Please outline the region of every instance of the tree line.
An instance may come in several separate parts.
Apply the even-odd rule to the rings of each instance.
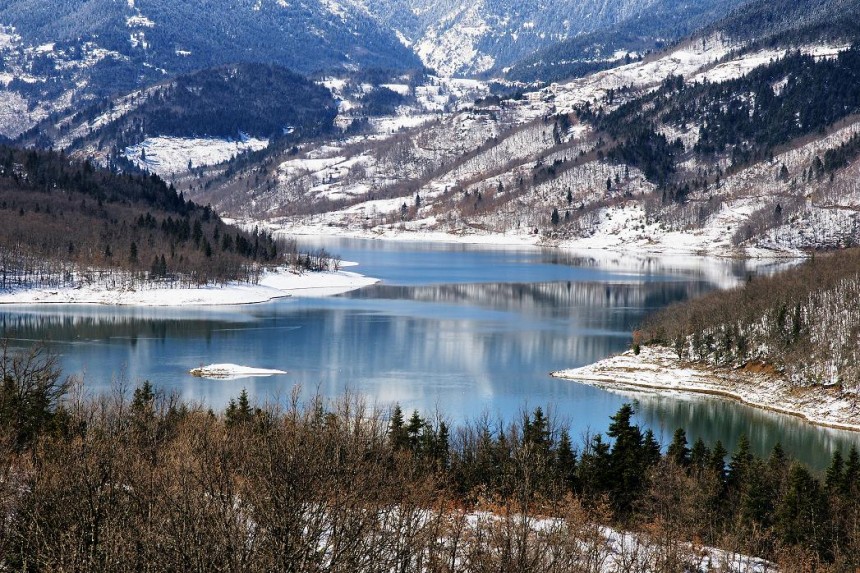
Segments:
[[[538,408],[509,423],[479,420],[452,427],[439,414],[427,418],[416,412],[407,418],[397,405],[388,411],[371,408],[354,395],[330,403],[317,397],[303,403],[296,394],[283,406],[253,404],[244,391],[220,413],[183,402],[145,383],[135,389],[83,400],[43,348],[14,352],[4,345],[0,354],[3,384],[0,388],[0,473],[0,558],[5,569],[25,571],[217,570],[222,571],[453,571],[594,572],[612,570],[671,572],[701,569],[706,545],[762,557],[784,570],[848,571],[860,565],[860,457],[854,448],[846,458],[838,452],[823,479],[790,458],[778,445],[766,459],[755,456],[744,438],[731,456],[720,444],[689,443],[680,429],[664,453],[652,434],[636,424],[634,408],[626,404],[612,418],[608,433],[573,441],[568,428]],[[624,543],[615,543],[608,527],[627,532]]]

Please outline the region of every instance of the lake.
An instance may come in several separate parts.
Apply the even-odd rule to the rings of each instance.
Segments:
[[[148,379],[161,389],[220,410],[245,387],[256,400],[286,400],[297,387],[305,398],[318,393],[334,399],[351,390],[386,408],[396,402],[407,411],[441,412],[455,424],[484,415],[510,420],[540,405],[571,426],[574,436],[606,431],[608,419],[624,402],[635,402],[639,421],[668,443],[676,427],[685,427],[691,442],[700,436],[710,444],[720,439],[731,452],[741,434],[746,432],[758,454],[766,454],[778,441],[792,454],[818,468],[826,466],[833,451],[860,442],[854,434],[812,427],[794,418],[763,412],[718,398],[620,394],[549,377],[550,371],[588,364],[629,347],[632,330],[646,314],[670,303],[736,284],[753,272],[770,272],[771,267],[754,268],[743,262],[685,257],[643,257],[602,253],[578,254],[546,249],[300,238],[300,248],[323,247],[361,265],[354,270],[383,280],[381,284],[333,298],[290,298],[259,305],[215,308],[130,308],[95,306],[0,307],[0,332],[21,347],[46,339],[60,355],[65,372],[82,374],[88,393],[111,392],[120,384],[134,385]],[[197,379],[187,373],[198,365],[223,362],[288,371],[285,375],[226,381]]]

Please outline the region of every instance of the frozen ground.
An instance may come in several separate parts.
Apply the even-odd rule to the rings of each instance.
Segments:
[[[681,362],[670,349],[661,347],[642,347],[639,356],[630,351],[581,368],[553,372],[552,376],[611,389],[665,393],[691,393],[712,395],[737,400],[755,407],[800,417],[814,424],[836,428],[860,431],[860,403],[856,394],[843,391],[836,387],[819,387],[803,389],[790,385],[786,379],[770,369],[750,363],[743,368],[721,368]]]
[[[308,273],[298,274],[285,269],[275,272],[266,272],[257,285],[237,283],[189,288],[162,288],[156,283],[142,287],[134,288],[118,284],[116,288],[80,285],[76,288],[49,289],[35,288],[0,293],[0,304],[86,304],[152,306],[217,306],[261,303],[290,296],[303,297],[332,296],[374,284],[379,280],[348,271]]]

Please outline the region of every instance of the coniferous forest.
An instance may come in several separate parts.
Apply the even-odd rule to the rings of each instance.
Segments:
[[[0,552],[6,569],[20,571],[444,571],[701,571],[708,545],[724,549],[712,564],[744,554],[763,557],[783,571],[853,571],[860,563],[860,455],[836,453],[825,475],[818,475],[789,458],[778,445],[766,459],[753,455],[745,438],[731,454],[720,444],[689,443],[681,429],[663,451],[652,433],[637,426],[634,409],[626,404],[612,418],[607,434],[578,439],[539,407],[518,420],[494,421],[484,418],[454,426],[442,417],[372,409],[354,396],[331,402],[293,398],[284,406],[254,405],[244,391],[222,412],[213,412],[161,393],[149,383],[92,399],[81,398],[75,381],[62,376],[55,356],[40,348],[16,352],[4,345],[0,354],[3,379],[1,406]]]
[[[72,161],[61,153],[3,148],[0,153],[0,290],[20,285],[56,287],[78,283],[82,272],[91,281],[115,280],[117,271],[139,280],[158,280],[178,284],[197,285],[215,281],[255,281],[263,267],[282,260],[278,245],[269,235],[259,232],[248,232],[228,226],[210,209],[187,200],[156,176],[116,174],[94,168],[89,163]]]
[[[699,298],[667,307],[647,319],[638,335],[644,343],[659,344],[672,347],[679,358],[719,366],[740,366],[757,361],[773,366],[797,386],[812,387],[825,384],[838,389],[852,392],[856,390],[858,377],[857,337],[860,332],[860,316],[855,309],[860,281],[860,251],[854,248],[834,253],[818,254],[795,269],[769,277],[750,278],[744,285],[732,290],[711,293]]]

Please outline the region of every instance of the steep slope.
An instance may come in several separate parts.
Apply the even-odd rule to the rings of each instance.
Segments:
[[[359,67],[414,68],[422,66],[417,57],[399,41],[393,32],[382,28],[361,9],[322,0],[289,3],[277,0],[204,1],[149,0],[64,2],[46,0],[4,1],[0,1],[0,54],[2,61],[0,84],[0,117],[10,118],[0,125],[0,135],[14,137],[54,112],[79,107],[84,103],[142,88],[175,75],[226,64],[252,62],[285,66],[302,73],[334,69],[352,69]]]
[[[754,0],[748,4],[735,10],[725,19],[712,25],[707,32],[720,31],[739,41],[757,41],[757,43],[787,43],[801,41],[843,40],[857,38],[860,31],[860,21],[856,18],[860,10],[860,3],[856,0],[792,0],[776,3],[759,0]]]
[[[327,89],[281,67],[259,64],[240,64],[209,69],[186,75],[116,98],[103,100],[79,112],[42,122],[21,139],[26,144],[62,150],[107,165],[116,165],[121,158],[163,174],[186,168],[190,160],[197,167],[226,160],[232,154],[264,148],[276,140],[284,144],[332,132],[337,111],[335,101]],[[157,156],[155,152],[168,143],[177,146],[185,142],[196,149],[196,156],[187,158],[178,166],[164,164],[170,158]]]
[[[15,27],[17,33],[34,44],[75,41],[81,38],[92,38],[106,49],[116,51],[133,60],[173,72],[187,71],[221,64],[248,61],[280,64],[302,72],[352,65],[395,67],[414,65],[415,61],[391,33],[379,28],[363,11],[323,0],[309,0],[289,3],[276,0],[203,1],[149,0],[62,2],[44,0],[5,1],[0,6],[0,22]]]
[[[607,29],[580,34],[540,50],[514,64],[504,75],[508,80],[523,82],[551,82],[584,75],[590,72],[610,68],[629,61],[641,54],[661,50],[665,45],[694,32],[703,26],[721,19],[731,8],[744,4],[745,0],[727,0],[723,2],[703,2],[665,1],[650,8]]]
[[[381,2],[363,2],[367,10],[387,26],[396,29],[427,65],[445,75],[458,74],[477,74],[491,70],[497,72],[538,50],[581,35],[601,31],[607,35],[616,33],[616,26],[627,20],[636,31],[635,23],[642,20],[644,29],[640,34],[647,34],[656,13],[661,20],[669,13],[676,26],[662,26],[659,31],[666,37],[677,38],[679,31],[689,31],[694,26],[723,16],[742,0],[705,0],[690,7],[688,3],[671,0],[626,0],[611,2],[604,0],[562,0],[551,2],[544,0],[479,0],[472,2],[457,0],[386,0]]]
[[[240,169],[193,192],[236,215],[268,218],[292,231],[364,233],[439,232],[471,235],[506,234],[513,240],[584,246],[731,253],[795,252],[799,249],[846,246],[858,240],[860,197],[855,178],[860,166],[860,108],[856,97],[860,59],[846,44],[799,44],[791,47],[759,48],[718,36],[694,39],[662,54],[520,96],[486,98],[409,131],[326,141],[323,145],[300,146],[295,156],[274,156],[264,170]]]
[[[198,285],[217,280],[256,280],[263,264],[275,263],[278,257],[277,245],[266,235],[247,232],[227,225],[209,208],[192,203],[156,177],[120,175],[95,169],[88,163],[75,162],[58,153],[0,147],[0,292],[22,287],[61,287],[95,283],[107,285],[122,278],[133,282],[146,279]]]

